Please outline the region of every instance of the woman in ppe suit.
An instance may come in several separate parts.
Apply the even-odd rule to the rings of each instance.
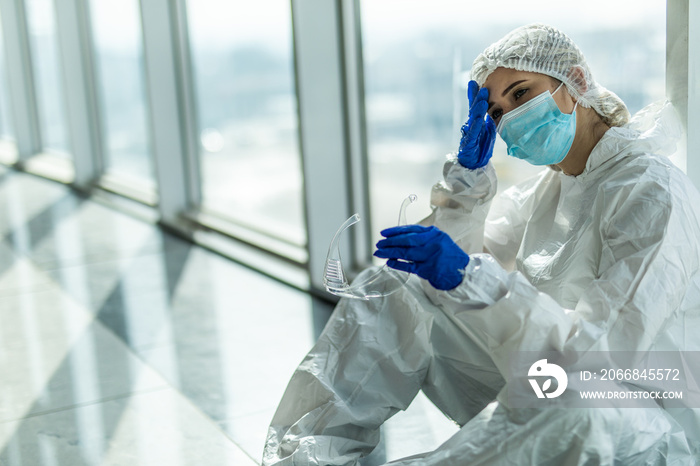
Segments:
[[[687,177],[665,157],[674,151],[679,128],[669,103],[652,105],[631,118],[621,100],[595,81],[579,49],[558,29],[536,24],[516,29],[475,58],[469,90],[470,116],[463,128],[459,150],[444,165],[444,181],[432,188],[432,214],[420,224],[387,229],[375,255],[388,259],[388,266],[418,275],[398,292],[377,300],[342,299],[320,338],[293,375],[269,429],[263,464],[356,464],[377,445],[381,423],[407,406],[421,389],[441,411],[463,427],[437,450],[395,464],[483,465],[616,465],[694,464],[700,453],[700,410],[654,402],[639,408],[569,408],[553,404],[524,409],[515,405],[507,395],[524,386],[508,367],[514,353],[551,351],[573,357],[564,369],[572,374],[586,353],[627,351],[640,356],[656,351],[700,350],[700,288],[700,196]],[[496,177],[490,159],[496,132],[506,141],[509,154],[546,167],[538,176],[510,189],[492,203],[496,190]],[[661,385],[639,381],[636,386],[651,390]]]

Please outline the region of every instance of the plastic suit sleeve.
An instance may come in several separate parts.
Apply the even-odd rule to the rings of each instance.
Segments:
[[[396,301],[385,299],[370,300],[364,306],[354,306],[354,300],[341,300],[317,342],[293,375],[271,423],[263,456],[263,465],[321,464],[326,465],[354,465],[378,444],[380,426],[398,411],[406,409],[419,391],[429,369],[432,350],[429,341],[432,321],[406,289],[391,295],[403,304],[396,307]],[[377,328],[383,329],[378,337]]]
[[[541,182],[543,178],[555,175],[552,170],[546,169],[539,175],[510,188],[496,198],[497,180],[495,171],[491,163],[482,168],[471,170],[464,167],[451,155],[443,166],[443,181],[433,187],[431,193],[431,203],[432,213],[419,223],[425,226],[433,225],[445,232],[468,254],[487,252],[508,270],[513,270],[516,256],[530,213],[547,193],[547,183]]]
[[[483,252],[484,226],[491,202],[496,192],[497,181],[495,171],[491,163],[483,167],[472,170],[463,167],[452,153],[443,167],[443,181],[437,184],[432,188],[430,201],[432,210],[431,214],[419,223],[425,226],[434,226],[447,233],[466,253]]]

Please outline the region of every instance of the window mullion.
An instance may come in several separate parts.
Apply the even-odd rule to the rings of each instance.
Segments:
[[[176,26],[176,34],[173,40],[177,50],[176,64],[178,68],[177,74],[180,84],[181,103],[183,111],[181,124],[182,124],[186,158],[184,162],[187,171],[188,207],[200,206],[202,202],[200,163],[200,148],[199,135],[201,130],[198,126],[198,110],[195,100],[194,82],[187,15],[186,0],[175,0],[173,21]]]
[[[188,209],[188,182],[186,170],[186,136],[181,119],[186,109],[183,103],[180,81],[178,46],[175,40],[178,36],[176,19],[177,15],[173,3],[167,0],[140,1],[141,7],[146,75],[146,86],[148,99],[150,106],[150,118],[156,180],[158,186],[160,218],[164,224],[177,224],[181,214]]]
[[[371,221],[369,197],[369,182],[366,133],[366,123],[364,103],[364,74],[362,62],[360,7],[359,0],[342,0],[343,55],[347,122],[350,176],[351,184],[350,198],[353,211],[359,213],[364,220],[361,224],[362,228],[356,230],[354,240],[354,264],[358,269],[363,268],[371,263]]]
[[[352,214],[350,210],[346,128],[344,101],[341,28],[339,2],[325,0],[292,0],[292,13],[296,71],[296,83],[299,106],[300,140],[302,152],[310,279],[312,289],[323,290],[323,268],[328,246],[336,229]]]
[[[693,128],[693,131],[687,131],[688,136],[687,145],[688,148],[693,148],[694,157],[688,157],[687,164],[688,174],[696,186],[700,188],[700,157],[697,156],[697,148],[700,147],[700,132],[696,130],[700,127],[700,116],[697,110],[700,106],[700,6],[697,1],[691,1],[687,0],[689,9],[688,14],[688,91],[687,102],[688,114],[687,129]]]
[[[688,148],[698,147],[700,143],[700,133],[689,129],[700,127],[700,119],[694,110],[700,103],[700,94],[697,71],[698,65],[698,53],[700,53],[700,6],[695,2],[687,0],[667,0],[666,80],[666,90],[667,96],[677,110],[683,126],[684,132],[679,149],[680,158],[674,161],[682,167],[696,186],[700,187],[700,160],[696,157],[689,157]]]
[[[18,163],[22,164],[39,151],[40,143],[37,105],[33,85],[33,76],[29,50],[29,41],[26,14],[24,2],[12,0],[0,0],[0,6],[6,53],[6,66],[9,71],[7,75],[11,111],[18,154]]]
[[[94,77],[90,58],[89,35],[85,3],[80,0],[56,0],[56,15],[59,43],[61,53],[68,121],[67,125],[70,136],[75,174],[74,184],[83,190],[89,188],[99,175],[97,160],[99,130],[97,118]]]

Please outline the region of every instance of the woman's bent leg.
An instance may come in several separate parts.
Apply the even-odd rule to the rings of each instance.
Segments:
[[[376,445],[379,439],[379,426],[399,410],[406,409],[420,389],[429,368],[431,356],[430,339],[432,316],[424,311],[409,289],[405,288],[387,297],[366,301],[354,299],[341,300],[317,342],[294,373],[271,423],[264,453],[263,464],[319,464],[330,465],[355,464],[360,457],[368,454]]]

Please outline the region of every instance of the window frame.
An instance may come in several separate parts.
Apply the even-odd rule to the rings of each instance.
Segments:
[[[370,219],[367,144],[360,14],[360,0],[291,0],[294,68],[303,176],[304,220],[309,244],[297,249],[206,215],[201,208],[201,197],[198,132],[187,24],[186,0],[140,0],[146,68],[146,90],[157,187],[157,215],[159,224],[196,242],[230,256],[273,277],[328,298],[323,290],[322,275],[328,244],[337,227],[355,211],[363,218]],[[102,174],[99,117],[87,0],[61,0],[60,9],[56,7],[65,86],[65,100],[70,103],[67,117],[75,165],[74,188],[86,190],[96,186]],[[687,130],[700,126],[700,116],[690,111],[700,105],[700,62],[700,5],[687,0],[667,0],[667,46],[666,88],[669,99],[678,107],[685,131],[683,142],[685,149],[700,146],[700,132]],[[18,157],[15,167],[22,169],[41,150],[35,89],[31,64],[25,6],[23,1],[0,0],[6,60],[8,91]],[[366,219],[353,229],[346,241],[354,273],[371,264],[370,224]],[[700,188],[700,158],[686,158],[688,176]]]

